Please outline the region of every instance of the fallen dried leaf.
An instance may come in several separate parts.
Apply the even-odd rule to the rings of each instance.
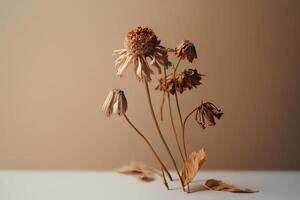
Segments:
[[[223,191],[237,193],[250,193],[259,192],[248,188],[242,189],[236,187],[236,186],[228,184],[220,180],[210,179],[209,179],[204,183],[204,187],[210,190],[219,191]]]
[[[136,177],[140,180],[148,182],[153,181],[155,178],[155,174],[157,174],[161,175],[158,170],[152,167],[150,167],[144,164],[135,162],[132,162],[128,165],[123,166],[116,170],[117,172],[128,175],[132,175]]]
[[[200,152],[192,152],[187,158],[184,164],[184,166],[182,172],[182,178],[184,185],[186,185],[190,183],[196,175],[199,170],[202,166],[206,158],[206,152],[204,148],[202,148],[198,151]]]

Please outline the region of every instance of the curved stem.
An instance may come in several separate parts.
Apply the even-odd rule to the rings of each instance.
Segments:
[[[179,116],[181,124],[182,127],[183,125],[183,123],[181,111],[178,98],[177,92],[175,90],[175,96],[176,104]]]
[[[154,122],[155,122],[156,128],[163,143],[167,150],[170,157],[172,161],[176,171],[180,179],[181,185],[182,185],[182,189],[185,190],[184,187],[184,185],[181,176],[177,167],[176,161],[175,160],[163,136],[161,131],[157,120],[155,114],[151,99],[149,88],[148,82],[145,80],[144,79],[145,87],[146,91],[149,105]]]
[[[191,111],[186,117],[184,120],[182,128],[183,140],[184,148],[185,156],[187,157],[186,143],[185,138],[185,126],[188,119],[198,108],[197,106],[196,108]]]
[[[162,168],[163,170],[164,168],[164,172],[165,170],[170,180],[173,180],[169,172],[164,164],[160,158],[157,153],[154,149],[154,148],[151,144],[149,140],[139,131],[129,119],[125,113],[124,116],[126,120],[139,135],[140,135],[150,148],[157,160],[160,164]]]
[[[180,63],[182,59],[181,57],[180,57],[174,69],[174,79],[176,74],[176,73]]]
[[[167,93],[168,105],[170,117],[171,122],[173,131],[176,141],[177,146],[179,150],[181,157],[184,163],[184,161],[185,160],[183,154],[179,141],[177,132],[175,126],[173,116],[171,102],[170,97],[170,93],[167,91],[165,92]],[[167,90],[167,89],[166,82],[166,70],[164,67],[164,74],[165,86],[165,90],[163,91]]]

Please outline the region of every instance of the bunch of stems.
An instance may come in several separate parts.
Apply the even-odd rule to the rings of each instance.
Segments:
[[[161,107],[160,109],[161,113],[161,120],[163,120],[163,105],[165,101],[165,96],[167,96],[168,107],[171,124],[173,133],[176,141],[176,145],[180,154],[181,159],[183,165],[187,157],[187,153],[185,137],[185,128],[186,122],[193,112],[195,112],[197,108],[195,109],[183,120],[179,102],[179,101],[176,89],[174,94],[175,98],[176,106],[180,122],[181,129],[182,135],[182,143],[183,149],[180,144],[180,140],[178,134],[176,130],[173,113],[172,109],[171,98],[169,91],[163,91],[163,97]],[[153,105],[150,91],[148,82],[145,80],[144,82],[147,99],[153,121],[160,139],[164,146],[171,160],[177,174],[179,178],[183,191],[186,191],[182,178],[175,159],[165,138],[162,132],[155,113]],[[151,143],[146,137],[131,121],[125,113],[124,117],[130,125],[146,143],[152,152],[161,167],[161,170],[164,183],[167,189],[169,189],[169,186],[165,176],[166,174],[170,181],[174,181],[168,169]],[[180,64],[181,58],[180,57],[177,63],[173,68],[173,72],[174,78],[175,80],[177,70]],[[166,87],[166,82],[167,72],[165,67],[163,71],[164,73],[164,78],[165,82],[164,83]],[[187,192],[189,192],[189,184]]]

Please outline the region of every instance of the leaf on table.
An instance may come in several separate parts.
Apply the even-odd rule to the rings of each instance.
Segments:
[[[195,151],[190,154],[185,161],[184,166],[182,172],[182,178],[184,185],[186,185],[190,183],[196,175],[199,170],[202,166],[205,161],[206,157],[206,152],[204,148],[202,148],[198,151],[200,152],[195,152]]]
[[[154,168],[141,163],[136,162],[132,162],[128,165],[123,166],[116,170],[117,172],[128,175],[132,175],[136,177],[140,180],[148,182],[153,181],[155,178],[155,174],[160,174],[158,170]]]
[[[204,187],[210,190],[219,191],[223,191],[237,193],[250,193],[259,192],[248,188],[242,189],[239,188],[233,185],[228,184],[220,180],[210,179],[209,179],[204,183]]]

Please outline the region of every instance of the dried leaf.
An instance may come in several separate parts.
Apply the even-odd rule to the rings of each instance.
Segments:
[[[204,183],[204,187],[210,190],[219,191],[223,191],[237,193],[250,193],[259,192],[248,188],[242,189],[236,187],[236,186],[228,184],[220,180],[210,179],[209,179]]]
[[[196,175],[199,170],[202,166],[206,158],[206,152],[204,148],[201,148],[199,152],[192,152],[187,158],[184,164],[184,167],[182,171],[182,177],[184,185],[186,185],[190,183]]]
[[[136,162],[132,162],[128,165],[123,166],[116,170],[117,172],[128,175],[132,175],[139,179],[143,181],[149,182],[154,180],[155,178],[155,174],[160,174],[158,170],[152,167],[150,167],[144,164]]]

